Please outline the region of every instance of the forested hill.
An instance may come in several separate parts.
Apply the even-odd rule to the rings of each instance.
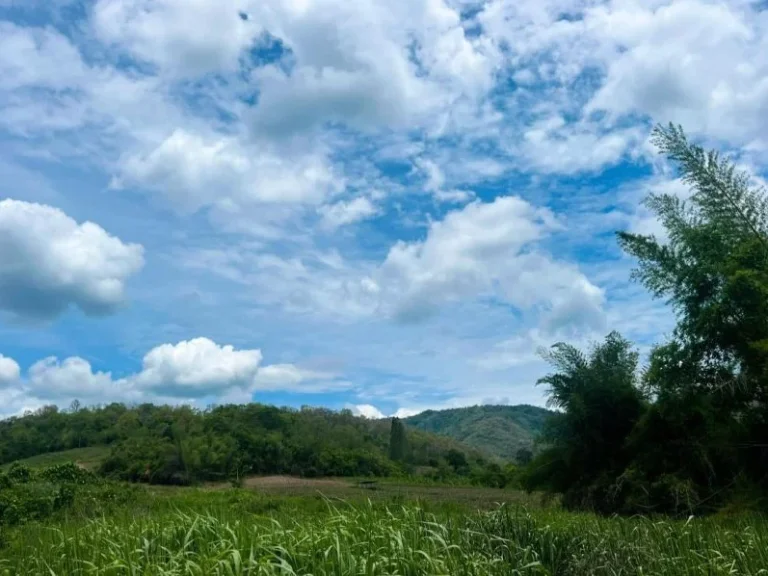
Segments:
[[[77,406],[65,411],[49,406],[23,416],[0,421],[0,464],[48,453],[93,446],[108,446],[108,455],[99,468],[103,475],[124,480],[182,484],[200,481],[233,479],[249,474],[289,474],[305,476],[383,476],[402,473],[419,467],[444,468],[457,458],[468,466],[484,468],[486,464],[480,453],[452,439],[416,430],[407,430],[406,445],[398,447],[398,456],[390,457],[390,422],[366,420],[347,411],[337,412],[319,408],[288,409],[256,404],[219,406],[205,411],[184,407],[155,406],[146,404],[134,407],[112,404],[104,407],[82,408]]]
[[[488,453],[506,460],[515,460],[519,449],[532,449],[534,438],[541,432],[544,422],[553,412],[542,408],[528,405],[515,406],[479,406],[435,411],[429,410],[404,420],[409,427],[447,436]]]

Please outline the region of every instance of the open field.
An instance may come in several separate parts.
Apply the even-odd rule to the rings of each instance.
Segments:
[[[351,479],[300,479],[274,476],[248,479],[242,489],[219,484],[194,488],[143,486],[114,483],[81,492],[71,507],[43,521],[3,530],[0,551],[0,575],[268,575],[303,574],[326,575],[502,575],[525,574],[564,575],[673,575],[768,574],[768,519],[758,516],[695,518],[686,521],[634,518],[607,518],[565,512],[553,506],[542,506],[539,499],[512,491],[477,488],[402,485],[389,482],[378,484],[376,491],[360,487]]]

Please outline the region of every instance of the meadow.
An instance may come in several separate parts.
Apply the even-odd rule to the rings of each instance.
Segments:
[[[45,518],[33,519],[17,526],[3,527],[0,554],[0,575],[242,575],[246,574],[381,575],[510,575],[514,574],[591,575],[666,574],[673,575],[768,574],[768,519],[756,515],[738,514],[676,520],[645,518],[608,518],[560,510],[555,503],[543,504],[539,497],[509,490],[449,486],[421,486],[382,482],[370,490],[349,479],[298,480],[284,477],[250,478],[237,488],[222,484],[193,487],[145,486],[93,480],[84,472],[71,502]],[[65,473],[44,477],[68,480]]]

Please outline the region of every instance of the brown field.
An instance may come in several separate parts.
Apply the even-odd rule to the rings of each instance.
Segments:
[[[330,478],[312,479],[287,476],[258,476],[245,479],[242,487],[265,495],[286,496],[318,496],[348,500],[366,499],[396,501],[425,501],[447,503],[451,502],[476,508],[493,508],[503,503],[537,506],[542,503],[539,495],[530,495],[520,491],[479,487],[426,485],[398,483],[390,479],[374,481],[372,485],[361,485],[359,480],[347,478]],[[228,488],[228,483],[210,483],[205,488],[216,490]]]

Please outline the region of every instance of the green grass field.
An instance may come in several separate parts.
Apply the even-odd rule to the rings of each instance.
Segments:
[[[516,574],[591,575],[667,574],[672,575],[768,574],[768,519],[742,515],[673,521],[657,519],[614,519],[564,512],[552,506],[543,506],[538,499],[511,491],[472,488],[408,486],[386,483],[377,490],[362,489],[350,480],[303,480],[273,477],[248,480],[244,488],[235,489],[221,485],[193,488],[152,487],[116,484],[92,497],[87,491],[72,507],[44,522],[33,522],[1,532],[0,575],[273,575],[300,574],[327,575],[509,575]]]
[[[109,448],[102,446],[95,446],[69,450],[65,451],[42,454],[18,461],[16,463],[25,465],[34,469],[39,468],[43,468],[70,462],[76,463],[88,469],[92,470],[98,467],[102,460],[106,457],[109,452]],[[7,471],[12,464],[8,463],[0,466],[0,471]]]

